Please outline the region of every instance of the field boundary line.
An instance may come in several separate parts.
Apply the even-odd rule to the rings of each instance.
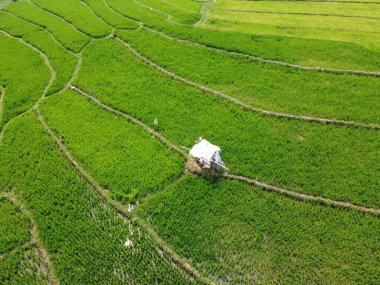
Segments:
[[[221,10],[216,10],[216,12],[223,12],[242,13],[263,14],[268,14],[289,15],[293,15],[310,16],[314,16],[333,17],[354,18],[368,19],[372,20],[376,20],[380,19],[379,17],[359,16],[351,15],[337,14],[317,13],[297,12],[283,12],[269,11],[249,10],[243,10],[223,9],[219,9]]]
[[[248,177],[232,174],[226,174],[220,177],[232,180],[237,180],[248,183],[268,192],[275,192],[288,197],[299,201],[317,203],[328,206],[344,208],[366,213],[372,214],[376,216],[380,216],[380,209],[356,205],[348,202],[339,201],[321,197],[305,194],[296,191],[278,187],[273,185],[270,185]],[[165,146],[169,145],[174,150],[188,161],[190,156],[177,147],[177,146],[149,127],[134,117],[123,112],[115,109],[107,105],[100,100],[94,97],[89,95],[77,87],[72,90],[82,96],[84,96],[92,101],[100,107],[107,111],[115,114],[141,126],[150,133],[153,132],[157,134],[156,138],[162,141]],[[198,172],[187,169],[190,172],[200,176]]]
[[[5,129],[12,121],[26,113],[38,106],[41,101],[45,98],[48,91],[56,78],[56,72],[52,66],[50,62],[48,57],[40,50],[36,47],[29,43],[28,43],[21,38],[14,36],[5,31],[1,29],[0,28],[0,33],[1,33],[9,37],[17,40],[28,47],[29,48],[38,53],[38,54],[42,59],[44,63],[47,67],[50,72],[50,78],[42,94],[38,99],[35,104],[26,110],[15,116],[3,125],[0,131],[0,145],[1,143],[4,135],[4,131]]]
[[[38,121],[41,125],[43,130],[51,137],[56,144],[57,147],[72,166],[78,173],[100,197],[100,198],[118,214],[128,220],[135,221],[147,234],[151,236],[155,244],[164,252],[168,255],[171,261],[175,264],[189,276],[198,280],[205,284],[213,284],[208,278],[204,277],[185,260],[176,253],[165,241],[161,239],[151,226],[147,224],[134,213],[128,213],[124,206],[117,201],[112,199],[109,194],[109,190],[102,187],[86,172],[84,168],[77,163],[74,157],[62,143],[55,134],[49,127],[44,120],[37,107],[34,111]]]
[[[60,284],[60,283],[55,273],[54,268],[51,261],[48,253],[39,237],[37,225],[34,220],[32,215],[27,209],[25,205],[20,201],[19,201],[13,193],[7,193],[2,197],[4,197],[13,203],[17,207],[18,207],[23,214],[29,221],[29,227],[30,243],[34,248],[40,260],[39,262],[42,270],[46,275],[47,280],[48,284],[52,285],[56,285]]]
[[[231,174],[226,174],[222,176],[230,180],[236,180],[250,184],[268,192],[275,192],[296,200],[300,200],[300,201],[316,203],[328,206],[339,208],[343,208],[357,211],[376,216],[380,216],[380,209],[374,208],[370,208],[363,206],[356,205],[348,202],[338,201],[322,197],[314,196],[286,189],[271,185],[258,181],[254,179],[243,176]]]
[[[380,125],[371,125],[359,123],[351,121],[335,120],[333,119],[294,115],[286,113],[275,112],[267,110],[254,107],[239,100],[223,93],[219,91],[214,90],[205,86],[195,83],[173,73],[160,66],[138,52],[127,43],[120,39],[121,38],[116,37],[115,39],[127,48],[134,56],[138,58],[144,62],[148,65],[174,80],[178,81],[185,85],[196,88],[200,90],[205,93],[208,93],[223,99],[240,107],[245,110],[261,114],[261,115],[274,117],[295,120],[321,124],[329,124],[337,126],[344,126],[352,128],[361,128],[375,130],[380,130]]]
[[[339,75],[353,75],[373,77],[380,77],[380,72],[363,71],[359,70],[341,69],[326,68],[322,67],[312,66],[307,66],[281,61],[261,58],[259,57],[243,53],[244,52],[237,52],[211,46],[188,40],[181,39],[151,28],[144,25],[142,28],[153,33],[161,36],[168,39],[190,45],[204,48],[221,53],[227,54],[238,57],[242,57],[250,60],[254,62],[259,62],[261,63],[275,65],[288,68],[292,68],[298,70],[314,72],[318,72],[329,73]]]

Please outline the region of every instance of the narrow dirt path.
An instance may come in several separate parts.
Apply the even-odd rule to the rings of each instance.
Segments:
[[[58,148],[73,167],[88,184],[94,189],[95,193],[99,195],[105,203],[111,207],[123,218],[134,221],[149,235],[150,235],[159,248],[169,256],[172,262],[193,278],[194,278],[205,284],[214,284],[209,279],[204,277],[184,259],[174,252],[175,251],[159,237],[152,227],[147,224],[136,215],[127,211],[126,207],[117,201],[113,200],[110,195],[108,190],[102,187],[86,172],[84,168],[77,163],[74,157],[67,149],[45,122],[37,107],[34,111],[37,118],[43,129],[55,142]],[[118,111],[112,109],[113,113],[120,115]],[[131,121],[131,118],[127,114],[125,118]],[[82,91],[79,91],[81,95],[86,94]],[[133,118],[133,121],[138,121]],[[91,99],[93,97],[87,97]],[[124,117],[125,114],[121,115]]]
[[[299,192],[267,184],[247,177],[230,174],[226,174],[221,177],[233,180],[238,180],[255,186],[263,190],[271,192],[275,192],[296,200],[306,202],[317,203],[328,206],[343,208],[345,208],[378,216],[380,215],[380,209],[371,208],[363,206],[356,205],[348,202],[338,201],[326,198],[304,194]],[[100,100],[88,94],[76,87],[73,87],[76,93],[89,99],[105,110],[112,113],[140,126],[156,138],[162,142],[165,146],[179,154],[187,160],[190,158],[188,154],[171,142],[148,126],[132,116],[121,111],[115,109],[107,105]],[[189,171],[198,175],[200,174],[191,170],[193,169],[188,169]]]
[[[48,284],[53,285],[57,285],[60,283],[55,273],[47,251],[43,245],[41,241],[38,236],[38,231],[37,226],[31,214],[27,209],[24,204],[19,201],[16,196],[10,193],[5,193],[4,197],[9,200],[20,209],[23,214],[29,221],[30,226],[29,230],[30,236],[30,243],[33,247],[36,253],[39,257],[40,263],[40,267],[45,274],[47,278]]]
[[[245,58],[250,60],[254,62],[257,62],[274,65],[306,71],[317,72],[330,73],[340,75],[338,74],[356,75],[361,76],[376,77],[380,77],[380,71],[378,72],[362,71],[358,70],[340,69],[317,67],[300,65],[282,61],[266,59],[254,56],[240,52],[229,51],[229,50],[213,47],[188,40],[185,40],[170,36],[164,33],[148,27],[144,25],[144,29],[168,39],[179,42],[194,46],[202,47],[207,49],[226,54]]]
[[[245,110],[261,114],[262,115],[295,120],[308,122],[322,124],[329,124],[339,126],[344,126],[352,128],[361,128],[375,130],[380,130],[380,125],[370,125],[349,121],[337,120],[325,118],[320,118],[304,116],[300,116],[284,113],[274,112],[267,110],[256,108],[241,101],[225,94],[221,92],[214,90],[202,85],[197,84],[177,75],[176,74],[165,69],[139,53],[134,49],[127,43],[123,41],[119,38],[114,38],[122,44],[135,56],[153,68],[170,77],[184,84],[198,89],[205,93],[208,93],[215,96],[219,97],[236,105],[240,107]]]
[[[314,196],[300,193],[295,191],[282,188],[267,184],[244,176],[240,176],[232,174],[227,174],[222,177],[232,180],[236,180],[247,183],[251,185],[255,186],[269,192],[275,192],[296,200],[307,202],[316,203],[332,207],[349,209],[369,214],[376,216],[380,216],[380,209],[374,208],[370,208],[363,206],[356,205],[348,202],[338,201],[322,197]]]
[[[9,37],[17,40],[31,49],[38,53],[38,54],[43,60],[45,64],[49,70],[51,75],[49,81],[44,90],[41,96],[36,102],[33,106],[23,112],[12,118],[3,126],[0,132],[0,145],[1,143],[4,135],[4,131],[7,125],[9,125],[12,121],[33,109],[45,98],[47,93],[54,81],[56,77],[56,72],[50,63],[48,58],[42,51],[30,44],[26,42],[22,39],[14,36],[2,30],[0,30],[0,34],[1,33]]]

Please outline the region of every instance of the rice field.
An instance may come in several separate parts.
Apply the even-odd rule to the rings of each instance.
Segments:
[[[0,2],[0,284],[356,284],[378,284],[380,279],[380,111],[380,1],[340,1],[134,0],[18,0]],[[200,136],[219,146],[228,171],[217,175],[201,170],[185,148],[191,148]]]

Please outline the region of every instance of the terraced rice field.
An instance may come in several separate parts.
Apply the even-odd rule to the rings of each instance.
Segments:
[[[0,2],[0,284],[379,284],[380,278],[380,1],[341,1],[145,0],[18,0]],[[191,147],[200,135],[221,147],[223,159],[230,170],[218,177],[194,173],[188,151],[180,146]]]

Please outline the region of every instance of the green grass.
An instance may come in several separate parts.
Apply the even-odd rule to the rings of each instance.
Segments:
[[[70,53],[53,39],[46,31],[25,21],[19,19],[10,14],[0,12],[0,28],[12,35],[17,37],[21,37],[22,39],[43,52],[48,57],[50,62],[56,73],[56,78],[49,90],[48,94],[54,93],[63,88],[64,86],[69,80],[75,68],[77,60],[74,55]]]
[[[85,90],[92,88],[94,95],[109,104],[134,116],[152,127],[155,117],[160,123],[160,132],[167,138],[178,145],[191,146],[200,135],[223,148],[223,156],[231,171],[306,193],[372,206],[378,206],[379,193],[375,190],[379,188],[378,166],[379,132],[362,129],[354,129],[272,118],[245,111],[234,105],[174,81],[149,67],[136,58],[118,43],[111,40],[102,40],[90,45],[83,54],[83,65],[74,84]]]
[[[144,197],[148,194],[156,191],[180,175],[184,166],[184,162],[176,154],[172,153],[140,127],[132,124],[122,118],[103,110],[93,103],[87,102],[88,100],[71,91],[66,91],[45,101],[41,107],[42,114],[46,117],[48,125],[52,127],[58,135],[64,136],[65,145],[76,158],[79,163],[103,186],[123,202],[127,203]],[[137,196],[129,199],[132,194]]]
[[[107,7],[104,1],[105,0],[85,0],[84,2],[92,9],[94,13],[104,20],[107,23],[115,28],[120,29],[134,29],[138,27],[138,25],[134,22],[124,17],[123,17]]]
[[[16,39],[12,38],[0,33],[0,45],[1,53],[0,60],[2,64],[0,66],[0,85],[6,86],[6,91],[3,99],[2,114],[0,114],[0,129],[11,119],[33,106],[42,95],[45,88],[48,83],[50,77],[50,73],[42,59],[37,53],[21,43]]]
[[[166,39],[144,30],[138,30],[129,32],[118,32],[119,35],[141,53],[158,64],[179,75],[194,82],[216,89],[253,106],[280,112],[318,117],[357,121],[365,123],[380,124],[378,113],[380,106],[380,99],[378,95],[380,84],[378,78],[350,75],[339,75],[305,71],[297,71],[291,68],[279,67],[275,65],[258,63],[193,46]],[[366,110],[365,114],[361,110]],[[159,49],[159,53],[155,52]]]
[[[21,212],[18,208],[9,201],[4,198],[0,198],[0,233],[1,231],[0,240],[0,254],[13,249],[26,243],[29,239],[29,223],[25,216]]]
[[[12,4],[7,6],[4,10],[11,12],[19,17],[32,22],[40,26],[45,28],[54,35],[57,40],[68,49],[74,52],[78,52],[89,42],[90,38],[84,34],[79,32],[72,27],[59,17],[43,11],[27,1],[21,0],[12,3]]]
[[[154,284],[164,282],[171,284],[190,284],[190,280],[186,279],[184,273],[172,265],[165,254],[161,257],[157,248],[149,236],[135,225],[123,220],[112,210],[86,185],[63,156],[56,148],[55,144],[42,130],[33,113],[28,113],[9,124],[0,147],[0,189],[13,189],[30,212],[38,226],[38,234],[49,255],[60,284]],[[127,238],[131,240],[134,245],[133,249],[123,246]]]
[[[206,180],[190,175],[183,178],[177,183],[166,190],[150,198],[138,208],[138,213],[150,222],[157,230],[159,234],[171,243],[178,252],[186,257],[204,274],[223,284],[228,281],[233,284],[375,284],[380,277],[378,256],[379,248],[378,238],[380,234],[379,219],[351,211],[342,210],[305,203],[288,199],[273,193],[267,193],[239,182],[222,180]]]
[[[90,36],[97,38],[106,36],[111,33],[111,28],[108,26],[93,14],[90,9],[85,6],[81,1],[71,0],[66,0],[63,2],[59,1],[41,0],[33,0],[34,3],[40,7],[46,10],[63,17],[66,21],[72,24],[79,30]]]

